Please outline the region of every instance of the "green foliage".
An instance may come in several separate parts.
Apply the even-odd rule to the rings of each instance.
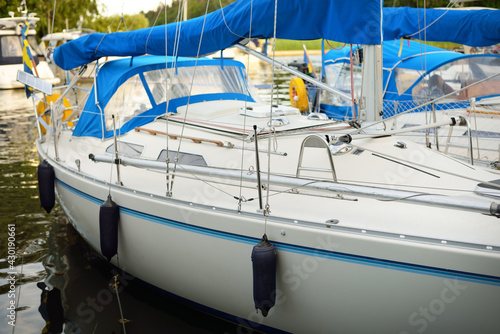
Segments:
[[[321,50],[321,39],[316,40],[304,41],[291,40],[277,39],[276,42],[276,51],[283,51],[302,50],[304,44],[308,50]],[[341,43],[330,42],[330,44],[337,46]],[[329,48],[327,45],[325,48]]]
[[[120,31],[126,31],[138,29],[145,28],[149,26],[149,21],[142,12],[135,15],[125,15],[122,17],[118,15],[110,16],[96,16],[93,20],[89,21],[84,21],[83,27],[87,28],[92,29],[98,32],[108,32],[108,33]]]
[[[184,12],[184,8],[181,6],[183,2],[182,0],[173,0],[171,4],[167,5],[166,20],[165,19],[164,5],[159,5],[156,10],[147,12],[145,14],[149,21],[151,26],[156,25],[154,26],[165,24],[165,22],[170,23],[178,21],[183,19]],[[210,1],[207,10],[207,0],[189,0],[188,3],[188,14],[187,12],[188,19],[198,17],[204,15],[206,11],[209,13],[219,9],[226,6],[236,0],[220,0],[220,2],[216,0]]]
[[[98,15],[97,0],[55,0],[56,8],[54,16],[54,0],[27,0],[27,8],[30,13],[36,13],[40,20],[37,24],[37,33],[40,38],[44,35],[50,32],[59,32],[65,29],[82,28],[93,29],[99,32],[112,32],[144,28],[149,26],[149,21],[143,13],[139,13],[136,15],[113,16],[105,17]],[[7,17],[9,11],[15,11],[17,16],[21,14],[16,10],[22,0],[0,0],[0,13],[2,17]],[[52,21],[54,26],[52,29]]]
[[[68,28],[75,28],[78,26],[80,19],[87,20],[98,14],[97,5],[96,0],[60,0],[56,1],[56,8],[54,16],[54,0],[26,0],[28,13],[36,13],[40,20],[37,24],[37,33],[40,38],[49,32],[49,27],[51,31],[58,32]],[[14,11],[17,16],[22,14],[17,10],[22,0],[0,0],[0,13],[1,17],[7,17],[9,11]],[[52,21],[54,26],[52,29]]]
[[[20,0],[0,0],[0,17],[8,17],[9,15],[8,16],[9,11],[12,11],[17,13],[17,9],[19,6],[21,2]]]
[[[304,44],[308,50],[321,50],[321,40],[300,41],[292,40],[276,39],[276,51],[288,51],[301,50],[303,49],[302,45]],[[461,45],[455,43],[447,42],[427,42],[426,44],[449,50],[457,49],[461,47]],[[325,52],[329,51],[332,47],[337,48],[341,47],[345,44],[337,42],[329,41],[328,40],[328,44],[325,40]]]

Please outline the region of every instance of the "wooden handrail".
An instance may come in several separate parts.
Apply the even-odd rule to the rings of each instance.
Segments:
[[[220,147],[224,147],[224,145],[222,141],[217,141],[199,138],[183,136],[172,134],[168,134],[164,132],[160,131],[154,130],[138,127],[136,127],[135,130],[137,132],[147,132],[151,135],[165,135],[172,139],[176,139],[180,138],[192,140],[195,143],[200,143],[204,142],[211,143],[215,144]]]
[[[500,115],[500,111],[490,110],[492,111],[486,110],[475,110],[467,109],[467,113],[470,114],[475,114],[492,115]]]

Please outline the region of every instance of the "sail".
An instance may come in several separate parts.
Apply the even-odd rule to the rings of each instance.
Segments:
[[[384,40],[398,39],[408,37],[421,40],[445,42],[451,42],[476,47],[488,46],[500,43],[500,10],[495,10],[485,9],[481,10],[449,9],[421,9],[405,7],[399,7],[395,8],[383,8],[383,36]]]
[[[120,32],[108,34],[100,33],[89,34],[78,39],[64,44],[55,49],[54,60],[59,67],[68,70],[91,62],[101,57],[114,56],[138,56],[146,54],[157,55],[195,56],[209,54],[229,47],[249,37],[256,38],[270,38],[274,36],[275,8],[275,0],[239,0],[210,14],[183,22],[126,32]],[[276,37],[282,39],[307,40],[324,38],[344,43],[361,44],[381,44],[380,28],[381,22],[381,0],[359,0],[355,2],[340,0],[316,0],[312,1],[296,0],[277,1]]]

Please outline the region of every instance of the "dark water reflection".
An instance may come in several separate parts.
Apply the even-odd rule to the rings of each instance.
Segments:
[[[56,333],[62,331],[66,333],[124,333],[120,320],[120,305],[127,320],[126,333],[249,333],[250,331],[183,306],[135,283],[125,274],[109,266],[94,254],[73,228],[57,204],[50,215],[40,208],[36,176],[36,169],[39,162],[34,142],[37,134],[31,100],[26,99],[24,90],[6,90],[0,92],[0,285],[0,333]],[[9,278],[11,270],[8,255],[8,228],[15,225],[15,244],[17,252],[15,263],[15,290],[12,294]],[[269,66],[259,65],[257,72],[253,74],[253,81],[257,84],[262,84],[270,74]],[[10,304],[14,300],[17,304],[15,329],[9,324]],[[121,283],[117,286],[120,292],[118,297],[110,286],[114,281],[115,274]],[[285,86],[288,78],[278,73]],[[286,86],[284,99],[288,99]]]

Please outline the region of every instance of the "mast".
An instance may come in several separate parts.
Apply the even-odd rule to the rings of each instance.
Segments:
[[[363,45],[363,73],[360,120],[366,122],[375,122],[381,120],[383,91],[382,62],[382,45]]]
[[[380,44],[376,45],[363,45],[363,70],[362,93],[360,104],[360,120],[366,122],[376,122],[382,120],[383,83],[382,60],[383,23],[383,1],[380,1],[380,26],[379,28]]]

